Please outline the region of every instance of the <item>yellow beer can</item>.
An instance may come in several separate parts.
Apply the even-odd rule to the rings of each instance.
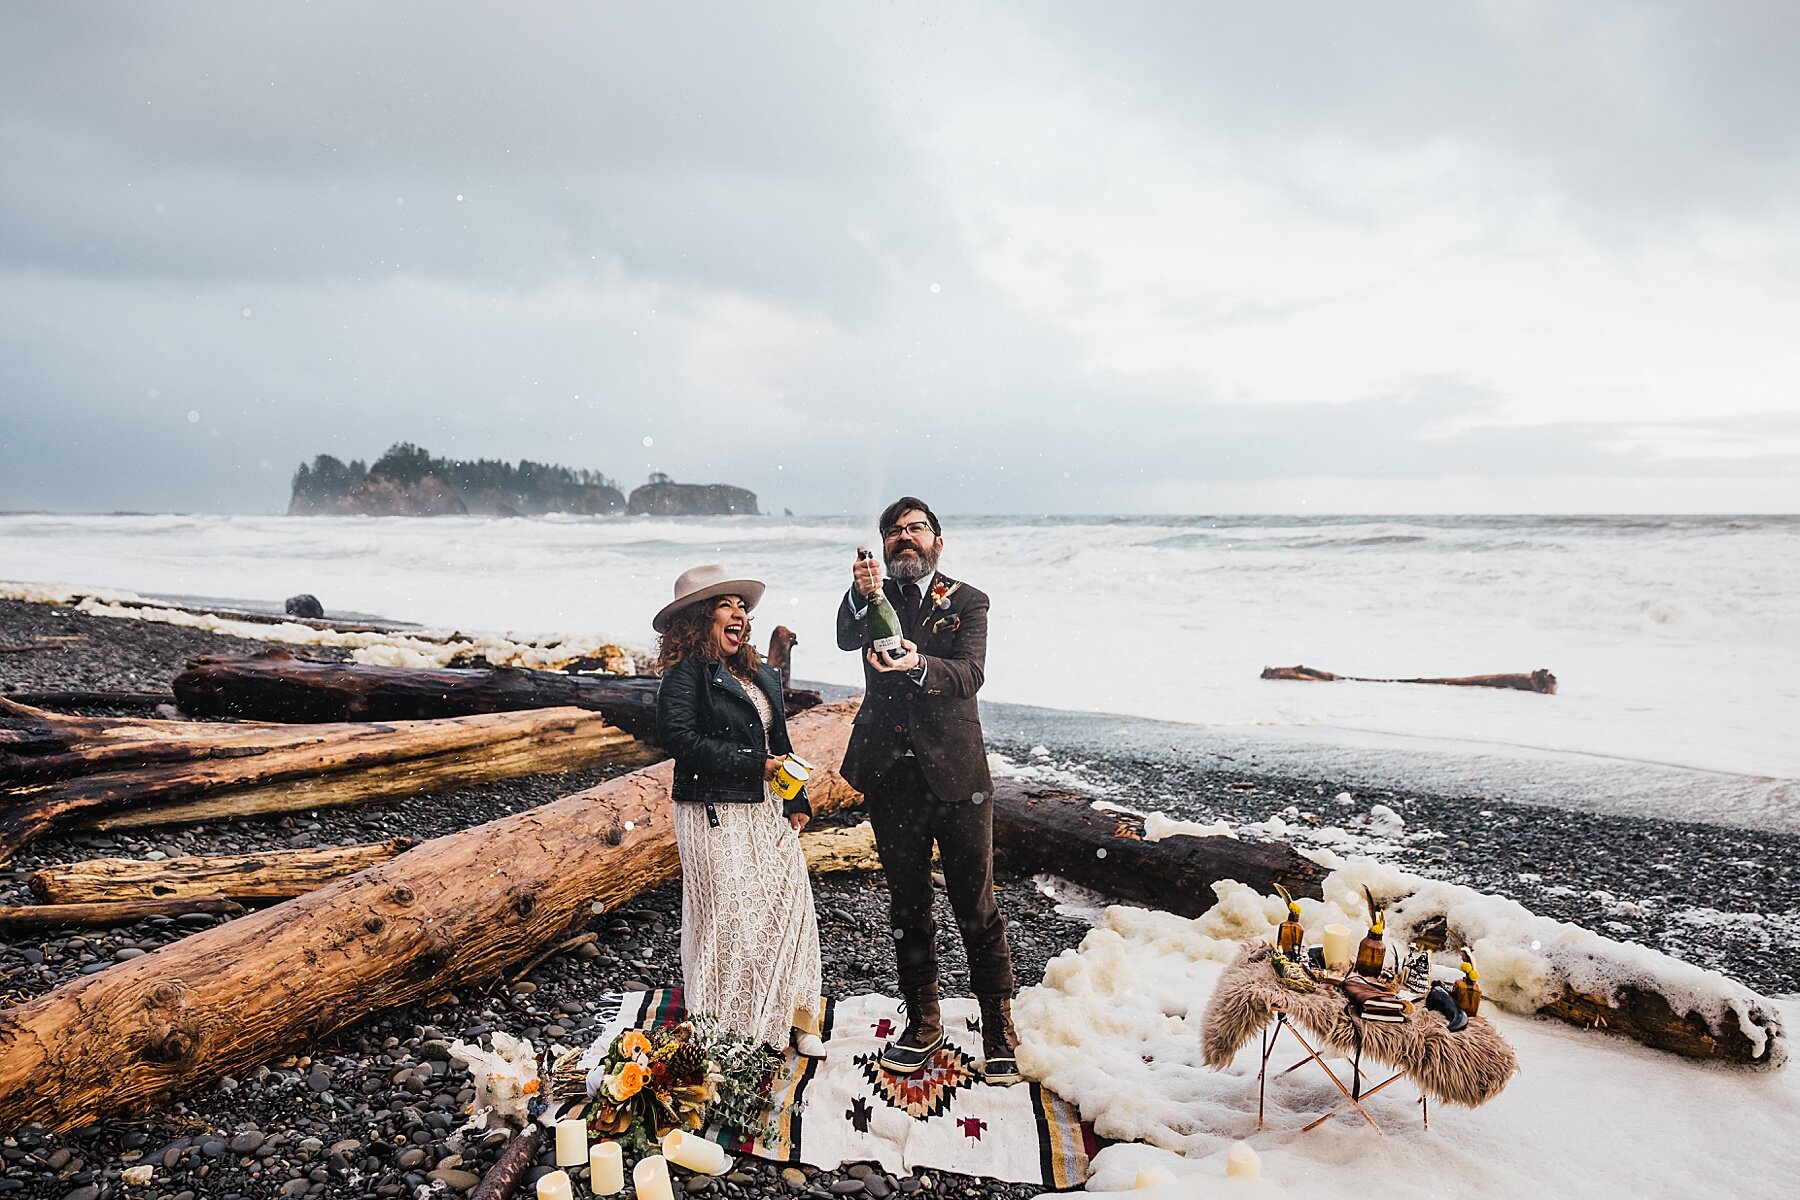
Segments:
[[[772,790],[784,801],[793,800],[799,793],[815,768],[808,761],[795,754],[789,754],[784,759],[772,778],[771,783]]]

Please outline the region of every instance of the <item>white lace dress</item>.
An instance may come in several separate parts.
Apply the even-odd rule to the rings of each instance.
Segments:
[[[821,949],[810,880],[798,835],[783,812],[781,799],[765,784],[761,804],[729,803],[713,805],[719,824],[710,826],[705,804],[675,803],[674,821],[682,869],[683,897],[681,952],[685,1005],[690,1012],[709,1014],[731,1029],[781,1050],[787,1047],[796,1009],[818,1021],[822,984]],[[772,722],[772,710],[760,687],[744,684],[767,732]]]

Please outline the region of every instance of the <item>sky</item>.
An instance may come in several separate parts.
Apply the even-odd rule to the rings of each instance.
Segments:
[[[651,474],[750,487],[769,511],[863,513],[904,491],[961,513],[1457,512],[1800,512],[1800,6],[1765,2],[1015,3],[966,4],[139,3],[0,6],[0,510],[282,512],[294,467],[320,453],[371,460],[402,439],[450,457],[528,458],[601,471],[631,489]]]

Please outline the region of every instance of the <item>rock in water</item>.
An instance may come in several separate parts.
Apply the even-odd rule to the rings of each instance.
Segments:
[[[285,612],[291,616],[314,619],[321,619],[324,615],[322,606],[317,598],[310,594],[299,594],[288,598],[284,603]]]

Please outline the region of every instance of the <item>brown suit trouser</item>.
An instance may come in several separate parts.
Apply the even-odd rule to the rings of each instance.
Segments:
[[[1005,924],[993,894],[991,803],[948,803],[937,798],[925,781],[915,757],[904,757],[890,769],[867,798],[867,806],[888,885],[900,989],[908,993],[938,982],[931,868],[933,843],[937,844],[950,903],[960,929],[969,964],[971,986],[976,995],[1013,995],[1014,981]]]

